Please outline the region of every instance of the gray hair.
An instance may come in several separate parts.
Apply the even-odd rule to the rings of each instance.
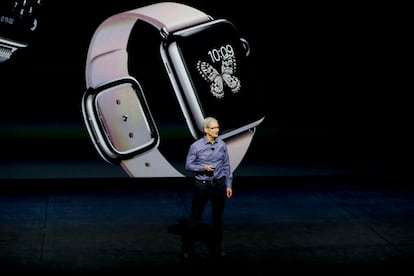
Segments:
[[[202,125],[204,130],[204,128],[208,128],[211,123],[216,122],[218,123],[218,120],[213,117],[206,117],[203,121]]]

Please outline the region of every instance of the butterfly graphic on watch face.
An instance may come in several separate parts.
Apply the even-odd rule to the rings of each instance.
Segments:
[[[224,92],[226,85],[230,90],[231,92],[236,93],[240,91],[241,85],[240,81],[234,74],[236,70],[236,62],[234,56],[230,56],[232,57],[223,58],[221,64],[220,72],[210,64],[204,61],[197,61],[197,68],[202,77],[210,84],[210,92],[217,98],[224,98]]]

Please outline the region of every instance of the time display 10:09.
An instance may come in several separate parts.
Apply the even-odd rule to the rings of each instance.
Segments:
[[[234,51],[232,45],[228,44],[224,46],[219,47],[221,48],[211,49],[213,50],[208,51],[208,55],[212,62],[217,63],[215,62],[219,62],[224,59],[225,60],[231,57],[234,57]]]

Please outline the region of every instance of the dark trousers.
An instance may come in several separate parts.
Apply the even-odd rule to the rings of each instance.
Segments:
[[[196,180],[193,191],[192,203],[190,219],[190,228],[189,235],[183,239],[184,251],[192,251],[194,248],[194,240],[205,238],[210,252],[214,254],[219,253],[221,250],[223,223],[223,216],[226,198],[226,190],[225,179],[223,178],[215,181],[202,181]],[[210,228],[208,232],[200,231],[202,223],[202,219],[205,208],[209,200],[211,205],[211,217],[212,219]],[[208,234],[201,238],[200,234]]]

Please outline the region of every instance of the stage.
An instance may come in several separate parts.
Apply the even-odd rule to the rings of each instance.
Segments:
[[[58,274],[67,273],[112,274],[189,273],[208,274],[212,272],[241,273],[245,275],[292,275],[296,273],[316,273],[328,275],[373,275],[384,274],[400,275],[403,269],[409,269],[414,255],[414,190],[407,181],[389,178],[368,176],[325,176],[236,177],[234,184],[234,195],[226,204],[223,242],[227,255],[220,263],[212,263],[206,256],[206,249],[203,243],[196,244],[200,258],[192,262],[185,262],[182,257],[180,236],[168,231],[169,227],[188,215],[191,197],[191,179],[183,178],[140,179],[118,178],[28,179],[10,179],[1,181],[0,208],[0,262],[3,272],[32,272]],[[205,214],[205,222],[209,224],[209,210]]]

